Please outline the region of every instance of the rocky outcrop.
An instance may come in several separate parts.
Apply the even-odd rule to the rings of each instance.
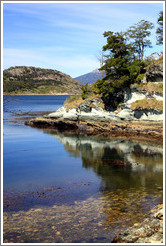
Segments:
[[[127,89],[124,94],[124,102],[120,104],[118,109],[114,111],[109,111],[105,109],[105,104],[103,104],[103,100],[99,97],[94,98],[90,99],[87,99],[76,108],[66,109],[65,105],[59,109],[55,112],[44,117],[48,118],[52,118],[61,120],[80,121],[84,121],[89,120],[87,121],[109,122],[114,121],[112,122],[130,121],[136,120],[155,121],[163,121],[163,114],[162,110],[152,109],[137,109],[133,110],[131,107],[132,103],[146,98],[154,98],[160,101],[163,99],[161,95],[156,96],[156,94],[150,95],[146,92],[134,88],[132,89]]]
[[[158,205],[152,210],[151,211],[143,221],[143,222],[136,224],[133,226],[129,228],[122,233],[117,236],[113,239],[112,243],[163,243],[163,205]]]
[[[138,121],[132,122],[96,122],[91,120],[81,121],[74,121],[64,120],[62,121],[58,119],[52,118],[38,118],[25,122],[25,124],[30,126],[44,129],[54,129],[55,132],[66,132],[72,134],[86,135],[89,136],[91,135],[109,137],[119,137],[127,138],[129,137],[135,139],[139,139],[154,142],[158,142],[156,143],[162,144],[163,129],[162,123],[150,122],[142,122]]]
[[[149,81],[152,82],[163,82],[163,63],[160,63],[152,65],[147,69],[146,76],[146,81],[149,82]]]

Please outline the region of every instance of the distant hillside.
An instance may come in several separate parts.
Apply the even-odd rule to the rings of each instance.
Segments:
[[[84,84],[89,83],[91,84],[95,82],[96,82],[97,79],[102,79],[102,72],[97,69],[96,69],[91,72],[80,76],[75,78],[75,79],[79,81],[83,84],[86,85]],[[104,75],[105,77],[105,74]]]
[[[77,94],[81,92],[81,90],[82,84],[78,81],[72,78],[68,75],[56,70],[49,69],[35,68],[37,67],[16,66],[18,67],[12,67],[3,71],[3,84],[4,94],[56,94],[60,93],[73,94]]]

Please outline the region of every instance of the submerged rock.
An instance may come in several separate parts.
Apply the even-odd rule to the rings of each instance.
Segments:
[[[146,217],[143,221],[143,222],[135,224],[131,227],[126,230],[122,233],[121,233],[112,240],[112,243],[162,243],[163,241],[163,205],[157,205]]]

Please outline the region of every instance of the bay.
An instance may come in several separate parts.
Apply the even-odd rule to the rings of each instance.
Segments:
[[[4,200],[4,242],[27,242],[68,243],[72,242],[91,243],[109,243],[117,233],[134,223],[141,221],[145,214],[157,204],[162,203],[163,171],[163,161],[162,146],[156,144],[152,144],[121,138],[98,138],[94,136],[90,137],[57,133],[53,130],[47,129],[37,129],[24,125],[25,121],[36,116],[41,116],[46,113],[54,111],[61,107],[68,96],[5,96],[4,110],[3,153],[3,178]]]

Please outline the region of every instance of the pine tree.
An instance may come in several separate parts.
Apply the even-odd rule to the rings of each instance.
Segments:
[[[136,24],[128,29],[127,34],[129,38],[132,42],[131,45],[132,45],[134,49],[136,54],[138,54],[138,58],[143,61],[144,56],[144,52],[146,48],[151,48],[151,41],[146,37],[149,37],[151,33],[150,31],[154,26],[151,22],[143,20],[141,20]]]
[[[159,14],[159,18],[158,18],[157,22],[159,26],[156,31],[157,37],[157,44],[159,45],[163,44],[163,12],[162,10]]]

